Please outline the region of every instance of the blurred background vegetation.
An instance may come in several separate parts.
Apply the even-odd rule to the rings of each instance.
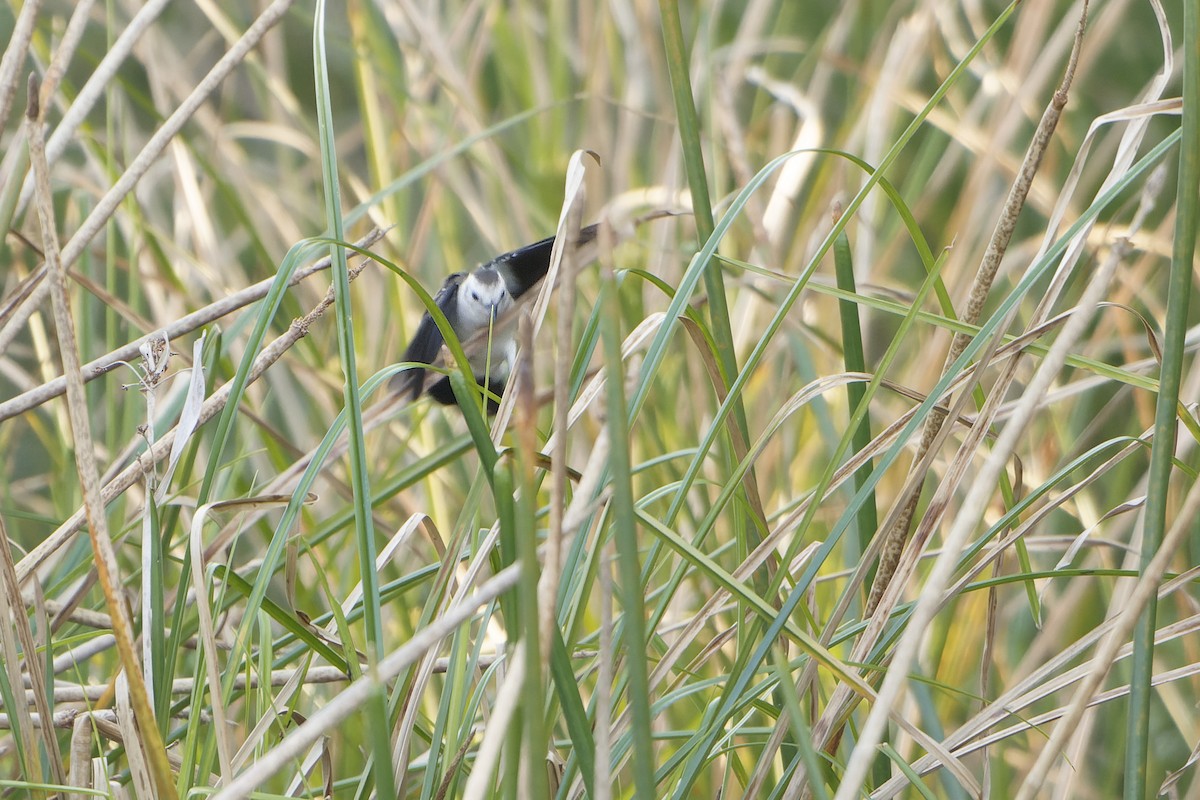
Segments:
[[[0,521],[5,543],[0,783],[21,796],[51,796],[63,782],[114,797],[187,795],[389,797],[1107,797],[1196,796],[1200,717],[1196,510],[1195,313],[1188,308],[1196,214],[1197,3],[1111,2],[1077,3],[610,0],[607,4],[390,0],[345,2],[27,2],[2,6],[0,150]],[[555,232],[566,199],[617,231],[596,264],[576,265],[572,311],[553,298],[533,340],[533,390],[496,416],[364,393],[391,374],[425,307],[413,283],[433,294],[447,275]],[[64,357],[48,294],[46,222],[58,233],[80,362],[136,361],[127,345],[176,324],[164,373],[130,365],[82,373],[98,477],[78,462],[79,425],[61,395]],[[877,560],[912,475],[920,497],[899,576],[889,585]],[[332,253],[333,267],[188,324],[186,316]],[[1056,90],[1067,99],[1022,202],[1006,201]],[[168,445],[147,447],[225,386],[236,402],[210,406],[166,473]],[[1015,226],[975,318],[959,323],[1001,221]],[[35,192],[39,125],[25,120],[29,73],[42,76],[49,184]],[[362,259],[328,243],[338,232],[374,253],[343,299],[293,329]],[[107,488],[107,532],[88,534],[82,513],[88,483]],[[965,397],[921,466],[921,430]],[[584,198],[563,187],[572,153],[588,149]],[[283,355],[247,384],[236,378],[279,336]],[[334,423],[350,398],[364,408],[344,428]],[[973,345],[945,367],[954,333]],[[132,620],[132,651],[122,653],[120,616]],[[634,228],[630,220],[659,209],[676,213]],[[108,538],[117,571],[97,570]],[[328,435],[334,454],[310,456]]]

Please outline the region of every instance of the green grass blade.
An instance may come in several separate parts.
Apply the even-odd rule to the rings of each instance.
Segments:
[[[1186,0],[1183,4],[1184,27],[1183,42],[1193,42],[1183,47],[1183,115],[1179,158],[1175,224],[1162,346],[1162,362],[1155,408],[1154,428],[1141,547],[1140,569],[1145,570],[1161,545],[1165,533],[1168,501],[1177,433],[1177,407],[1179,403],[1194,265],[1199,207],[1197,188],[1200,184],[1200,53],[1194,43],[1200,41],[1200,1]],[[1141,798],[1147,795],[1147,762],[1150,746],[1151,679],[1154,673],[1154,640],[1156,631],[1157,597],[1151,595],[1135,630],[1124,773],[1124,798]]]

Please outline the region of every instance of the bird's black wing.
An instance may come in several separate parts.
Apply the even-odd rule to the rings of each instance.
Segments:
[[[431,315],[426,311],[423,315],[416,332],[405,351],[402,360],[415,363],[434,364],[442,349],[445,340]],[[434,298],[434,302],[453,325],[455,319],[459,286],[466,276],[464,271],[449,276]],[[391,388],[395,391],[410,394],[412,400],[416,400],[420,395],[425,382],[426,370],[413,368],[396,374],[391,381]]]
[[[495,267],[503,277],[513,298],[519,297],[542,280],[549,270],[551,253],[556,237],[552,236],[497,257],[483,266]],[[587,244],[596,238],[598,225],[591,225],[581,229],[577,245]]]

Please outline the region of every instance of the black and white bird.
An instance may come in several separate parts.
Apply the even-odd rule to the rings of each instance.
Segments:
[[[491,341],[482,347],[469,349],[467,354],[476,382],[498,396],[503,395],[517,350],[514,327],[494,325],[522,295],[538,284],[548,272],[555,236],[493,258],[472,271],[454,273],[447,278],[434,300],[461,342],[466,342],[481,331],[493,330]],[[444,343],[444,338],[430,314],[426,311],[401,360],[419,364],[433,365],[438,362]],[[413,368],[399,373],[392,379],[391,388],[416,400],[426,386],[426,369]],[[428,387],[427,393],[440,403],[448,405],[457,403],[448,378],[444,376]],[[580,230],[577,246],[589,244],[596,239],[598,226],[592,225]],[[495,411],[496,403],[488,402],[489,409]]]

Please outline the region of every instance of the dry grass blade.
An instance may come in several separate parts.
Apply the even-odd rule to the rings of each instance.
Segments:
[[[506,740],[510,735],[510,728],[521,698],[521,688],[527,668],[525,662],[527,650],[519,647],[511,658],[503,681],[497,691],[491,715],[483,734],[474,765],[468,778],[463,794],[464,800],[483,800],[492,796],[490,786]]]
[[[41,97],[40,102],[42,107],[46,108],[57,94],[58,86],[69,63],[74,55],[89,19],[95,0],[80,0],[75,6],[62,38],[42,79]],[[45,148],[48,163],[53,161],[48,145]],[[0,129],[4,122],[0,119]]]
[[[945,539],[945,546],[923,588],[880,691],[880,698],[869,717],[851,760],[843,787],[859,785],[872,748],[878,741],[886,711],[899,692],[919,641],[936,608],[936,598],[948,581],[960,551],[974,523],[976,511],[981,511],[996,485],[999,474],[1037,406],[1037,400],[1055,378],[1068,353],[1090,324],[1091,316],[1107,288],[1117,265],[1115,258],[1105,263],[1091,279],[1079,304],[1080,311],[1068,321],[1033,378],[1013,415],[1007,422],[995,446],[976,477],[963,501],[963,507],[972,511],[958,515]],[[998,393],[989,398],[989,406],[995,406]],[[979,416],[986,418],[986,411]]]
[[[332,287],[323,299],[308,314],[292,323],[287,332],[264,347],[256,358],[248,376],[249,384],[258,379],[293,346],[308,334],[311,325],[321,318],[334,301]],[[151,445],[146,452],[103,487],[100,496],[102,503],[106,505],[131,487],[160,460],[168,456],[176,435],[174,427]],[[83,527],[86,515],[82,509],[71,516],[50,535],[17,563],[18,579],[23,580],[49,558]],[[232,386],[232,380],[213,393],[201,407],[198,424],[203,425],[221,413],[228,401]],[[351,272],[351,281],[357,276],[358,272]]]
[[[340,668],[329,666],[316,666],[305,670],[293,669],[275,670],[264,680],[258,675],[240,675],[234,680],[233,688],[238,691],[257,688],[261,686],[283,687],[302,675],[306,684],[342,683],[347,680],[346,674]],[[72,705],[82,703],[95,703],[103,698],[111,689],[106,685],[74,685],[57,683],[53,695],[55,704]],[[169,691],[174,696],[190,695],[194,690],[195,682],[193,678],[178,678],[173,681]],[[77,715],[75,711],[70,710],[62,712],[68,716],[64,724],[69,726]],[[443,672],[446,664],[443,660],[435,667]],[[29,703],[35,703],[31,691],[26,693]],[[226,649],[227,645],[217,642],[218,649]]]
[[[62,249],[61,262],[64,270],[73,265],[107,223],[120,204],[206,99],[259,42],[264,34],[282,18],[294,0],[277,0],[259,16],[238,42],[222,57],[205,78],[156,132],[122,175],[105,194]],[[15,312],[0,331],[0,353],[4,350],[45,297],[45,291],[39,286]]]
[[[1094,658],[1076,666],[1070,666],[1110,635],[1120,619],[1119,615],[1110,619],[1066,650],[1060,653],[998,697],[975,716],[943,740],[943,744],[961,757],[1030,729],[1062,718],[1066,706],[1037,715],[1024,716],[1034,705],[1083,680],[1104,666]],[[1156,645],[1193,635],[1200,629],[1200,617],[1194,616],[1163,628],[1156,637]],[[872,796],[884,800],[902,793],[909,782],[901,776],[886,783]],[[1128,685],[1093,695],[1088,704],[1097,705],[1128,695]],[[1193,666],[1156,676],[1156,684],[1190,677],[1198,667]],[[933,756],[924,756],[911,765],[918,774],[925,774],[939,767]],[[1167,597],[1181,589],[1185,582],[1177,579],[1160,588],[1160,597]],[[1109,662],[1126,659],[1132,654],[1132,647],[1125,643]],[[1009,727],[995,730],[1001,723],[1015,717],[1022,720]]]
[[[521,572],[515,565],[497,574],[479,587],[477,591],[448,610],[429,626],[417,632],[406,644],[387,655],[379,664],[375,672],[356,681],[276,746],[265,754],[247,770],[214,795],[215,800],[231,800],[249,796],[251,791],[318,740],[327,731],[339,724],[366,702],[377,683],[391,680],[402,670],[417,660],[456,628],[474,616],[480,608],[515,586]]]
[[[92,716],[88,714],[82,714],[75,718],[72,724],[72,729],[70,749],[70,785],[77,788],[90,789],[95,788],[92,782],[92,767],[91,750],[94,727]],[[82,800],[90,795],[75,795],[74,800]]]
[[[209,503],[198,509],[192,521],[189,543],[193,564],[192,577],[199,619],[199,644],[204,656],[207,673],[210,677],[212,690],[209,694],[214,726],[213,734],[220,759],[222,781],[227,784],[234,774],[234,750],[230,738],[233,729],[228,723],[224,699],[215,678],[223,674],[217,659],[218,644],[212,611],[209,606],[205,552],[203,545],[203,529],[210,512],[285,506],[292,499],[288,495],[276,495],[248,499]]]
[[[161,503],[165,496],[167,487],[183,452],[199,422],[200,410],[203,404],[205,387],[203,362],[202,358],[204,343],[206,337],[203,333],[193,344],[193,357],[187,392],[168,459],[165,472],[157,489],[156,502]]]
[[[1016,800],[1029,800],[1039,793],[1051,767],[1064,747],[1076,733],[1079,721],[1094,695],[1111,668],[1121,647],[1125,644],[1137,623],[1142,610],[1159,589],[1159,583],[1178,550],[1194,532],[1194,522],[1200,511],[1200,482],[1190,489],[1177,518],[1164,538],[1161,547],[1139,579],[1124,609],[1096,652],[1091,669],[1076,691],[1072,702],[1039,755],[1036,762],[1020,788]]]
[[[973,326],[980,318],[1001,261],[1011,240],[1019,216],[1066,104],[1078,61],[1087,19],[1087,2],[1084,2],[1074,41],[1062,81],[1045,110],[1028,148],[1017,179],[1011,188],[971,289],[968,307],[960,318]],[[920,495],[919,487],[906,496],[904,510],[891,527],[886,528],[886,541],[880,557],[880,563],[867,605],[867,614],[872,613],[879,604],[901,557]],[[943,413],[935,411],[926,423],[915,461],[919,461],[931,450],[945,418]],[[969,337],[958,333],[953,339],[945,363],[944,371],[960,356],[969,343]]]
[[[169,0],[150,0],[140,7],[130,23],[113,44],[99,65],[94,69],[57,126],[50,135],[46,145],[48,163],[56,163],[71,142],[89,112],[102,97],[105,90],[116,75],[118,68],[128,59],[137,40],[155,21]],[[17,209],[24,208],[33,190],[32,180],[27,179],[22,187]]]
[[[570,248],[564,248],[561,258],[565,263],[558,295],[555,340],[553,415],[553,435],[556,445],[553,451],[547,451],[551,459],[551,487],[549,528],[542,583],[539,587],[539,602],[543,615],[539,636],[543,649],[543,663],[547,662],[552,625],[557,626],[553,613],[556,607],[561,568],[567,498],[567,469],[569,461],[568,428],[570,367],[572,354],[566,343],[570,341],[575,317],[577,275]],[[581,226],[584,204],[572,202],[570,198],[583,189],[582,174],[585,168],[579,152],[572,156],[571,171],[579,178],[567,182],[575,191],[568,190],[568,202],[564,204],[564,233],[569,236]]]
[[[22,66],[33,34],[35,22],[42,5],[42,0],[31,0],[22,5],[8,44],[0,61],[0,130],[6,126],[21,79]]]
[[[86,383],[107,373],[123,362],[132,360],[138,356],[142,347],[155,338],[163,336],[173,340],[181,337],[264,298],[276,280],[272,277],[228,295],[196,311],[183,316],[161,330],[149,333],[83,365],[80,370]],[[57,377],[0,404],[0,422],[26,412],[65,393],[66,377]],[[294,286],[314,274],[329,268],[331,260],[326,256],[309,266],[296,270],[288,286]],[[355,243],[356,248],[367,249],[377,243],[385,233],[383,229],[375,228]]]
[[[126,747],[133,791],[137,797],[149,796],[154,797],[166,796],[157,790],[154,773],[157,766],[149,759],[144,751],[144,741],[136,721],[137,715],[131,695],[130,683],[127,678],[127,673],[123,671],[116,677],[116,723],[120,733],[120,740]],[[164,764],[170,764],[164,756]]]
[[[88,526],[98,576],[113,623],[113,629],[123,668],[123,678],[128,682],[131,708],[138,726],[130,725],[127,749],[140,751],[148,760],[154,788],[159,796],[170,800],[177,796],[165,751],[133,644],[133,628],[121,593],[122,579],[109,532],[105,504],[102,500],[88,410],[84,393],[74,324],[66,295],[66,279],[59,251],[48,169],[44,149],[45,126],[36,103],[37,81],[31,78],[29,94],[31,105],[27,112],[31,158],[37,185],[36,198],[59,348],[67,381],[67,402],[79,480],[83,488]]]
[[[24,676],[27,675],[30,687],[29,697],[40,720],[50,719],[51,713],[47,702],[46,681],[41,662],[36,657],[37,650],[17,580],[10,542],[4,521],[0,517],[0,619],[12,619],[14,624],[0,626],[0,639],[7,684],[13,695],[23,694]],[[28,706],[22,705],[19,700],[9,716],[14,723],[12,727],[26,747],[32,747],[39,737],[44,746],[49,768],[45,780],[52,783],[65,784],[66,778],[59,750],[51,726],[43,724],[36,735]],[[28,770],[31,777],[39,775],[41,760],[28,750],[24,754],[24,769]],[[25,655],[20,659],[19,652]]]

